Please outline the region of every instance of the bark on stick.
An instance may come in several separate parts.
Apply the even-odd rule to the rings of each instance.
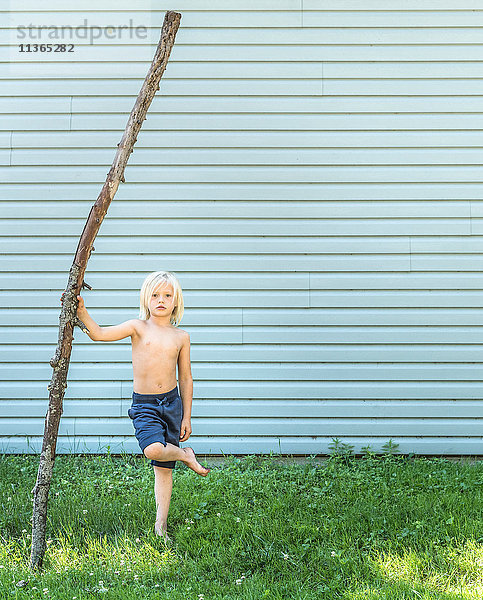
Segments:
[[[70,272],[59,319],[59,330],[58,343],[55,354],[50,363],[53,368],[53,374],[49,387],[49,405],[45,420],[43,441],[36,483],[32,491],[33,495],[32,539],[30,569],[42,568],[45,546],[48,495],[52,476],[60,418],[63,410],[63,400],[67,383],[67,376],[72,346],[74,325],[82,325],[77,318],[77,297],[84,283],[83,279],[96,235],[98,231],[121,181],[124,182],[124,171],[149,107],[156,92],[159,88],[160,80],[165,70],[181,19],[181,13],[167,11],[165,16],[160,39],[150,68],[131,113],[112,165],[98,198],[91,209],[81,236]]]

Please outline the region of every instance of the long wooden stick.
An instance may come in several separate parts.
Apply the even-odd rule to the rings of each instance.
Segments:
[[[54,370],[49,387],[49,405],[45,420],[43,442],[36,484],[32,491],[33,495],[32,542],[30,564],[30,569],[41,568],[46,547],[45,541],[48,497],[54,464],[59,425],[62,412],[72,345],[74,325],[81,324],[77,319],[77,296],[84,284],[83,279],[95,238],[121,181],[124,182],[124,171],[141,127],[166,67],[181,19],[181,13],[167,11],[165,16],[160,39],[151,66],[143,84],[131,113],[111,168],[98,198],[91,209],[81,236],[70,272],[59,319],[59,336],[55,356],[49,361]]]

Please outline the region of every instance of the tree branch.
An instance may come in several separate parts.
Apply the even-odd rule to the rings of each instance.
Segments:
[[[55,354],[50,363],[53,368],[53,374],[49,387],[49,405],[45,420],[43,442],[36,484],[32,491],[34,499],[32,525],[32,539],[30,569],[41,568],[46,546],[45,540],[48,496],[52,476],[60,418],[63,410],[63,399],[67,385],[67,376],[72,347],[73,329],[76,324],[86,329],[85,325],[77,318],[77,298],[82,286],[89,287],[83,280],[88,260],[93,249],[93,243],[111,202],[121,181],[124,181],[124,171],[142,125],[166,67],[180,23],[181,14],[169,10],[165,15],[160,39],[151,65],[130,115],[112,165],[99,195],[90,212],[81,235],[69,276],[59,319],[59,330],[58,343]]]

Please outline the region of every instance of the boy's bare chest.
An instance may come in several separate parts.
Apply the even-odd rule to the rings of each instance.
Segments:
[[[172,358],[177,359],[181,346],[178,336],[172,335],[164,335],[162,336],[150,334],[146,334],[139,339],[136,344],[133,344],[133,353],[139,354],[154,359],[168,359]]]

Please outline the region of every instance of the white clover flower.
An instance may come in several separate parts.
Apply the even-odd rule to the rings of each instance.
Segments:
[[[221,515],[221,513],[217,512],[219,513],[216,513],[219,518]]]
[[[332,551],[331,554],[331,556],[335,556],[336,555],[335,551]]]
[[[85,508],[83,511],[83,514],[86,514],[88,512]]]
[[[242,581],[241,579],[237,579],[235,583],[238,585],[239,585],[243,582]]]
[[[238,516],[236,519],[236,522],[240,522],[241,520]]]

